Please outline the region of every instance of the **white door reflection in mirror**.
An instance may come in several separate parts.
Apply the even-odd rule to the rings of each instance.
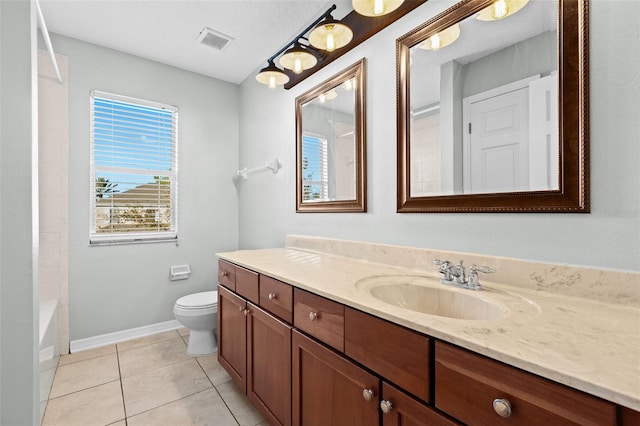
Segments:
[[[559,162],[557,137],[557,87],[552,87],[557,70],[557,10],[552,1],[530,1],[518,13],[498,21],[480,21],[473,15],[456,24],[459,29],[454,40],[438,49],[425,48],[425,41],[420,41],[410,48],[409,90],[411,118],[409,125],[410,197],[487,193],[520,192],[558,189]],[[446,34],[447,29],[442,29],[437,34]]]

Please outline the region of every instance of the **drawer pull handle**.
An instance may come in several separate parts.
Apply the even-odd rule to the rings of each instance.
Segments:
[[[393,405],[391,402],[391,401],[386,400],[382,400],[380,403],[380,407],[383,413],[387,414],[390,413],[393,407]]]
[[[502,417],[506,418],[510,416],[512,412],[511,403],[507,399],[501,398],[497,398],[499,399],[494,399],[493,403],[493,407],[495,412]]]
[[[364,400],[368,402],[372,401],[374,397],[374,393],[372,389],[364,389],[362,393],[363,395]]]
[[[223,277],[227,277],[229,276],[229,272],[225,271],[223,271],[222,274]]]
[[[268,298],[271,302],[272,301],[276,300],[278,295],[276,294],[278,293],[270,293],[268,294]]]
[[[315,312],[310,312],[309,315],[309,319],[310,321],[314,321],[318,318],[318,314]]]

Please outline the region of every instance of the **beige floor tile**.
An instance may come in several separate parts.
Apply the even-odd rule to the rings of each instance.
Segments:
[[[237,426],[237,423],[218,394],[215,389],[210,389],[154,409],[145,412],[127,419],[129,426],[172,426],[176,425],[185,426]]]
[[[54,398],[113,381],[119,380],[118,360],[116,354],[112,354],[77,362],[59,367],[56,372],[51,391],[50,398]]]
[[[127,426],[126,420],[122,420],[117,422],[109,424],[108,426]]]
[[[237,387],[233,381],[215,387],[238,422],[240,426],[254,426],[266,421],[249,400]]]
[[[43,426],[66,426],[107,425],[116,422],[125,418],[120,382],[116,381],[61,397],[49,400],[43,421]]]
[[[187,353],[187,347],[183,340],[174,331],[178,337],[153,344],[127,350],[123,352],[119,352],[120,370],[123,378],[143,373],[191,358]]]
[[[198,357],[197,360],[213,384],[215,386],[226,383],[232,380],[231,376],[224,369],[218,361],[217,354],[213,354],[203,357]]]
[[[190,330],[188,328],[184,327],[181,328],[176,330],[181,336],[188,336],[190,334]]]
[[[66,365],[72,363],[102,356],[116,353],[116,345],[107,345],[99,348],[77,352],[72,354],[66,355],[61,355],[58,366]]]
[[[123,392],[127,416],[132,416],[202,391],[212,387],[207,377],[194,359],[189,359],[182,362],[134,376],[123,378],[122,383]]]
[[[170,331],[159,333],[152,335],[119,343],[117,345],[118,350],[120,353],[131,349],[141,347],[168,340],[173,339],[179,336],[176,330],[170,330]]]

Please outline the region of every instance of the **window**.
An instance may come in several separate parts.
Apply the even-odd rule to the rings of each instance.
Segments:
[[[321,137],[308,134],[304,134],[302,140],[302,167],[303,201],[328,201],[328,163],[327,140]]]
[[[97,91],[92,91],[91,96],[91,122],[90,197],[91,209],[90,240],[92,244],[101,243],[130,242],[160,240],[175,240],[177,236],[177,134],[178,111],[176,107]]]

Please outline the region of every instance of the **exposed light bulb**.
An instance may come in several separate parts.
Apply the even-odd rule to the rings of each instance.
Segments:
[[[384,9],[385,9],[383,0],[374,0],[374,7],[373,9],[374,15],[380,15],[384,13]]]
[[[299,54],[296,54],[296,56],[294,60],[294,64],[293,71],[297,74],[301,73],[303,71],[302,62]]]
[[[268,87],[272,89],[275,88],[276,88],[276,83],[275,76],[271,75],[269,78]]]
[[[441,48],[442,44],[441,39],[438,33],[435,34],[429,38],[429,43],[432,50],[436,50]]]
[[[493,4],[492,9],[492,17],[495,19],[499,19],[503,18],[507,16],[509,12],[509,9],[506,0],[498,0]]]
[[[334,26],[335,25],[327,25],[326,42],[326,50],[330,52],[334,50],[335,50],[335,40],[333,32]]]

